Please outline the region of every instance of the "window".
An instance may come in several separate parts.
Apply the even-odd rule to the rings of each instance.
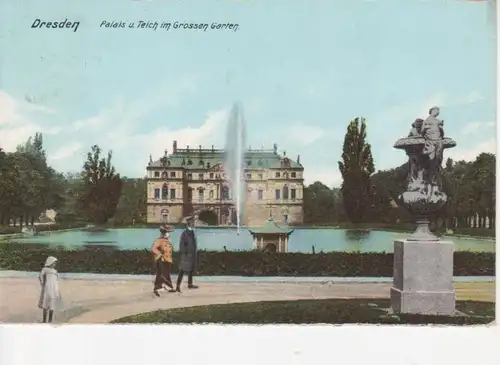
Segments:
[[[167,178],[167,173],[165,170],[162,174],[162,178]]]
[[[288,200],[289,198],[289,190],[288,186],[285,185],[283,188],[283,198],[284,200]]]
[[[163,184],[162,191],[162,200],[164,200],[168,199],[168,188],[166,184],[164,186]]]
[[[188,159],[187,163],[188,165],[192,165],[193,163],[191,159]]]
[[[210,179],[214,179],[214,173],[210,173],[209,176]]]
[[[160,198],[161,189],[157,188],[154,191],[154,199],[155,199],[159,200]]]
[[[251,180],[252,179],[252,175],[250,174],[246,174],[246,176],[247,180]]]
[[[258,176],[260,180],[263,180],[263,174],[261,173],[259,173]]]
[[[211,190],[209,192],[209,198],[211,201],[214,197],[214,192],[215,191]]]
[[[170,191],[170,199],[176,199],[176,190],[171,188]]]
[[[275,175],[276,178],[280,178],[280,172],[276,172]]]
[[[263,190],[261,189],[259,190],[258,191],[258,200],[263,200]]]
[[[203,180],[203,173],[199,173],[198,176],[198,180]]]
[[[192,180],[192,174],[190,173],[188,173],[187,178],[188,176],[188,180]]]
[[[291,178],[296,178],[296,172],[291,172]]]
[[[174,171],[170,172],[170,176],[171,178],[175,178],[176,177],[176,173],[177,172]]]
[[[187,195],[187,199],[190,203],[192,200],[192,188],[189,188],[188,191]]]
[[[292,200],[295,200],[296,198],[296,189],[290,189],[290,195]]]
[[[276,200],[280,200],[281,198],[281,191],[280,189],[276,189],[275,192],[275,198]]]
[[[198,191],[199,198],[199,202],[203,202],[204,200],[204,189],[200,188]]]
[[[160,177],[160,172],[159,171],[155,171],[154,173],[154,177],[157,177],[155,178]]]
[[[221,190],[222,196],[222,200],[229,200],[229,188],[227,186],[223,186],[225,187],[222,187],[222,192]]]

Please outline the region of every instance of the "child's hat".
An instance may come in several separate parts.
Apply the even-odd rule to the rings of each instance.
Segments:
[[[58,262],[57,258],[53,257],[54,256],[49,256],[46,260],[45,265],[43,266],[47,267],[53,265],[57,260]]]

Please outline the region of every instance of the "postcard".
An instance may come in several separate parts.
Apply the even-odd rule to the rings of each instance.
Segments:
[[[488,1],[386,1],[214,0],[199,2],[175,0],[44,1],[4,0],[0,6],[0,302],[0,321],[5,324],[155,324],[269,324],[486,325],[495,321],[496,122],[495,3]]]

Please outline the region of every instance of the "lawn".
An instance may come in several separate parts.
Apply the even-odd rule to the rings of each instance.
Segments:
[[[201,306],[149,312],[123,318],[114,321],[111,323],[211,323],[234,324],[343,324],[351,323],[370,324],[431,324],[454,325],[472,325],[487,324],[495,321],[495,304],[490,302],[464,301],[458,301],[456,307],[458,314],[454,316],[440,316],[401,314],[397,315],[389,313],[390,303],[388,299],[324,299],[316,300],[274,301]]]

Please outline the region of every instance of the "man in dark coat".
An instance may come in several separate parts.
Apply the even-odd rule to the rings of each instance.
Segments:
[[[196,269],[197,261],[197,243],[194,228],[194,217],[190,216],[185,218],[187,226],[185,230],[181,233],[179,248],[180,257],[179,260],[179,272],[177,282],[176,291],[181,292],[180,287],[184,274],[187,273],[188,277],[188,289],[195,289],[199,287],[193,284],[193,274]]]

